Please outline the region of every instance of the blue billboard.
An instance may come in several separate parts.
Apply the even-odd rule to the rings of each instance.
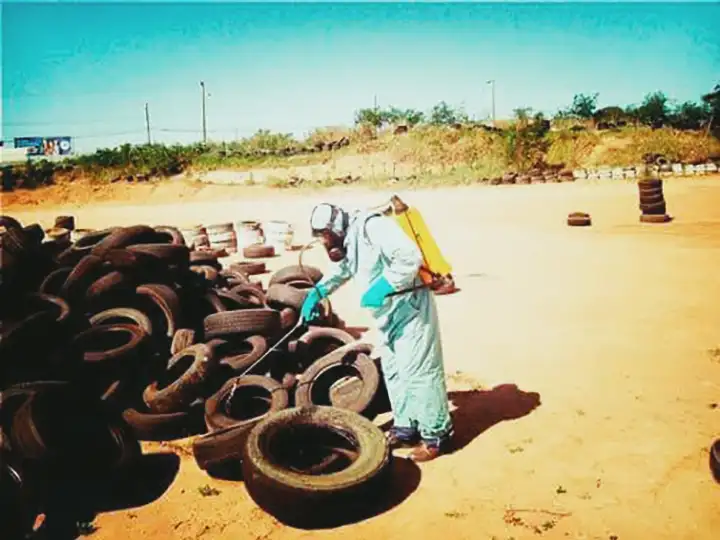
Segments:
[[[27,156],[63,156],[72,154],[72,138],[67,136],[61,136],[59,137],[18,137],[14,138],[14,144],[15,148],[27,148]]]

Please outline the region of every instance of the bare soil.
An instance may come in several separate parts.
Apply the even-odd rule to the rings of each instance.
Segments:
[[[145,445],[147,451],[178,452],[182,465],[170,487],[152,504],[102,514],[95,520],[97,540],[208,539],[212,540],[329,538],[390,539],[451,537],[456,540],[528,538],[711,540],[720,530],[720,487],[713,482],[708,465],[708,448],[720,430],[720,177],[666,180],[665,193],[673,223],[652,225],[639,223],[637,188],[632,182],[481,187],[399,192],[402,199],[420,208],[454,270],[460,293],[438,297],[446,364],[460,449],[421,467],[398,466],[391,493],[377,495],[392,507],[374,517],[335,530],[304,531],[283,526],[252,503],[242,483],[211,479],[194,464],[187,441],[163,445]],[[87,193],[61,187],[4,196],[4,213],[49,227],[56,214],[73,213],[80,227],[98,228],[118,224],[193,224],[245,219],[286,219],[296,226],[298,243],[307,239],[306,224],[311,207],[322,200],[368,206],[382,203],[389,193],[353,189],[307,192],[189,185],[179,182],[154,186],[118,186]],[[332,303],[346,321],[362,327],[370,322],[358,305],[358,293],[351,284],[334,295]],[[564,220],[571,211],[590,212],[592,227],[568,227]],[[267,261],[273,270],[293,261],[294,252]],[[325,267],[328,262],[320,250],[311,250],[307,261]]]

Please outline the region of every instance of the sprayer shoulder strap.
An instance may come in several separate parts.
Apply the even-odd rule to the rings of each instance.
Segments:
[[[363,220],[362,226],[362,230],[363,236],[367,244],[371,245],[372,243],[371,239],[370,239],[366,229],[367,224],[370,220],[374,218],[383,217],[382,213],[370,213],[362,218]]]

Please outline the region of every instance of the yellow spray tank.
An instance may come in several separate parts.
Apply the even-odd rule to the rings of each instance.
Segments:
[[[422,253],[423,261],[419,272],[419,276],[425,285],[437,290],[448,288],[454,289],[454,283],[451,275],[452,267],[444,257],[418,209],[407,205],[395,194],[390,201],[390,205],[385,214],[395,219],[408,236],[414,241]]]

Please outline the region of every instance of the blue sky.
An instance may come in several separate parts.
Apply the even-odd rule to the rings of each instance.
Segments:
[[[442,99],[481,119],[491,115],[490,79],[495,79],[497,117],[508,117],[516,107],[527,106],[550,113],[570,103],[574,94],[598,92],[600,105],[639,103],[646,93],[661,89],[677,101],[696,100],[720,81],[720,5],[716,2],[688,3],[477,3],[433,4],[424,2],[388,3],[190,3],[186,2],[130,3],[3,2],[2,9],[2,137],[68,135],[75,137],[75,148],[81,151],[128,142],[141,143],[146,141],[144,103],[149,103],[153,139],[162,142],[188,142],[202,138],[201,79],[206,82],[209,139],[230,140],[262,128],[302,134],[315,126],[351,124],[355,109],[372,106],[375,95],[380,106],[393,105],[426,110]]]

